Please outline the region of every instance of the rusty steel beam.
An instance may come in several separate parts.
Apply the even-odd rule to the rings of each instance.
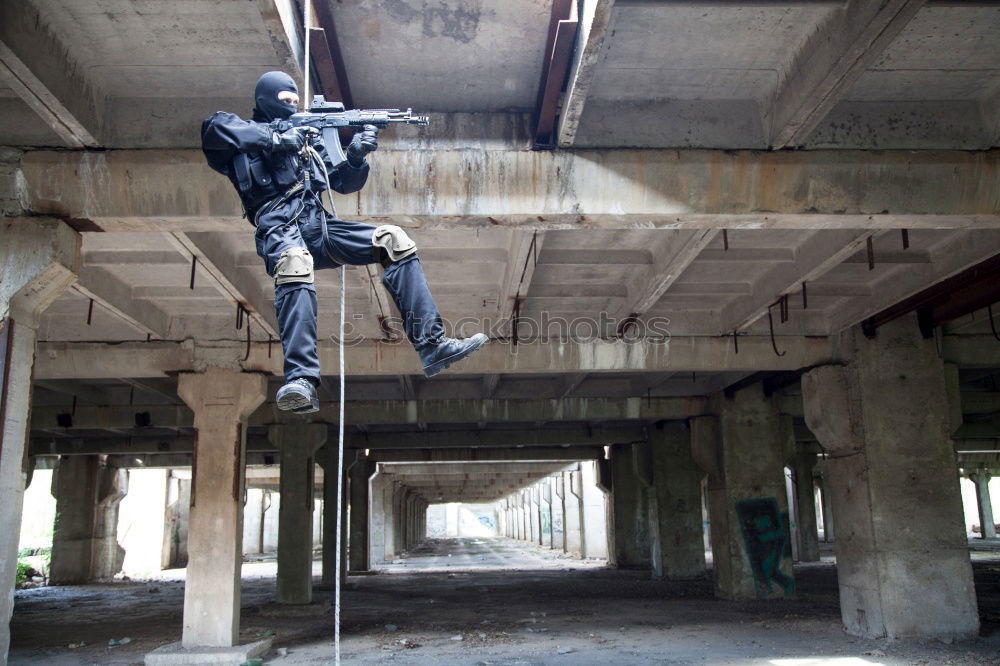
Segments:
[[[552,6],[550,23],[545,52],[545,57],[537,102],[536,125],[534,140],[535,148],[554,148],[556,144],[555,137],[557,111],[560,98],[570,65],[572,53],[578,29],[578,21],[576,15],[577,3],[573,0],[556,0]]]
[[[1000,253],[905,299],[866,319],[861,325],[867,336],[874,336],[879,327],[910,312],[917,311],[922,331],[929,338],[934,327],[1000,301]]]
[[[330,2],[315,2],[313,7],[322,32],[322,43],[325,47],[335,81],[335,88],[327,88],[327,82],[330,72],[326,74],[327,80],[322,79],[324,75],[318,66],[317,71],[321,76],[325,94],[329,96],[337,94],[337,98],[343,102],[346,108],[354,108],[354,102],[336,30]],[[317,34],[314,27],[311,37],[313,44],[311,48],[312,54],[316,60],[316,40]],[[330,85],[334,85],[332,80]]]

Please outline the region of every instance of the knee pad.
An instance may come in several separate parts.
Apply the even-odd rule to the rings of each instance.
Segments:
[[[313,257],[305,247],[291,247],[282,252],[276,265],[274,278],[276,285],[291,283],[314,283]]]
[[[372,242],[375,258],[385,266],[399,261],[415,254],[417,249],[414,241],[400,227],[393,225],[383,225],[375,228],[373,233]]]

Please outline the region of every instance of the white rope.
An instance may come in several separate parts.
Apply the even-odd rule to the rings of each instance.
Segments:
[[[304,43],[303,56],[304,64],[303,68],[304,72],[303,79],[303,95],[302,102],[304,110],[308,110],[310,101],[309,93],[310,83],[310,38],[311,0],[304,0],[303,14],[304,36]]]
[[[337,519],[336,542],[336,571],[334,609],[335,619],[335,664],[340,665],[341,661],[340,645],[341,573],[341,549],[343,506],[344,427],[345,411],[345,368],[344,347],[345,325],[346,291],[346,266],[341,266],[340,322],[339,341],[340,399],[339,409],[337,487]]]
[[[341,662],[341,643],[340,638],[341,616],[341,573],[342,541],[344,465],[345,371],[344,349],[346,294],[346,267],[341,265],[341,279],[339,361],[340,397],[338,437],[337,492],[336,510],[335,565],[334,616],[335,620],[335,664],[339,666]],[[310,20],[312,12],[310,0],[304,0],[303,6],[304,44],[303,61],[303,108],[308,110],[310,101]],[[319,164],[323,165],[322,159],[317,159]],[[326,189],[329,193],[329,182]]]

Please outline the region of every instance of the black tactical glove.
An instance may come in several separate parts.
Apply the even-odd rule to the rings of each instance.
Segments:
[[[306,136],[312,136],[318,133],[315,128],[309,127],[294,127],[282,132],[274,132],[272,135],[272,151],[300,151],[305,144]]]
[[[365,156],[369,153],[377,149],[378,145],[377,135],[378,131],[377,127],[373,125],[365,125],[363,131],[355,134],[346,152],[347,160],[350,165],[355,168],[361,168],[364,164]]]

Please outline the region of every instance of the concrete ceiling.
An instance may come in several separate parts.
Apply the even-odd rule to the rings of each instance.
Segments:
[[[992,2],[895,1],[878,5],[857,0],[773,2],[606,0],[583,3],[581,33],[574,48],[587,67],[570,71],[564,107],[578,115],[579,125],[561,143],[581,147],[809,148],[982,149],[1000,144],[1000,45],[1000,6]],[[21,63],[34,78],[32,86],[52,95],[103,147],[197,147],[200,120],[219,107],[248,114],[254,81],[264,71],[283,67],[299,78],[300,24],[290,0],[150,2],[138,0],[27,0],[0,7],[0,37],[7,62]],[[524,0],[488,4],[477,0],[367,0],[347,3],[325,0],[334,22],[348,81],[359,107],[413,107],[420,112],[502,114],[535,112],[552,2]],[[26,105],[0,88],[0,145],[64,145]]]

